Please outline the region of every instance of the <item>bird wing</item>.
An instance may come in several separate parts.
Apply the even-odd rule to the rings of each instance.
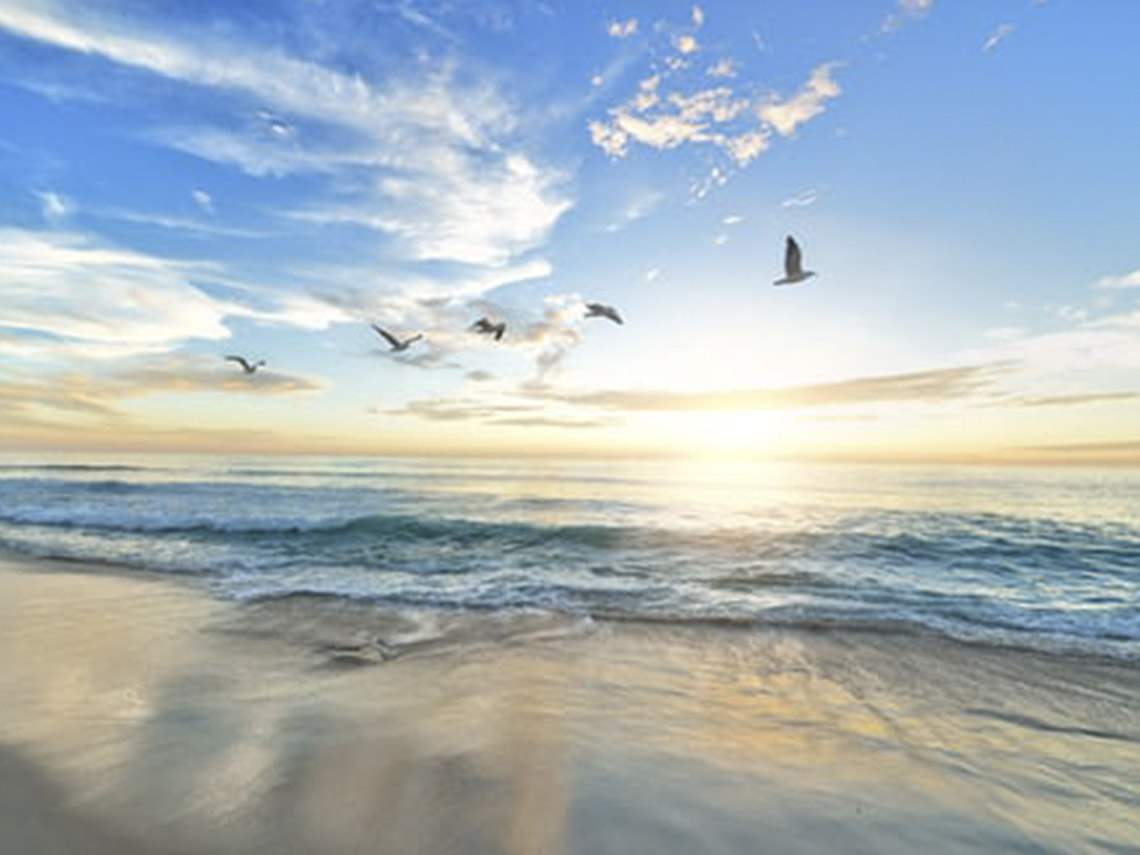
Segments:
[[[802,252],[796,241],[789,235],[786,242],[785,265],[785,272],[787,277],[792,278],[796,278],[802,276]]]
[[[501,340],[505,332],[506,326],[504,322],[500,322],[494,330],[495,341]]]
[[[399,345],[399,341],[392,335],[375,324],[371,324],[372,328],[392,346],[395,347]]]
[[[249,371],[252,367],[248,361],[241,356],[233,355],[228,355],[223,358],[229,361],[233,361],[239,363],[245,370]]]

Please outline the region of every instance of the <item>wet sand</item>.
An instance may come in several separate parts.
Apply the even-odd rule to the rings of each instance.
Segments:
[[[0,853],[51,853],[385,853],[655,853],[1140,853],[1140,678],[1133,664],[961,645],[929,638],[874,634],[608,624],[542,616],[398,614],[311,597],[241,606],[212,600],[193,585],[126,573],[0,556]]]

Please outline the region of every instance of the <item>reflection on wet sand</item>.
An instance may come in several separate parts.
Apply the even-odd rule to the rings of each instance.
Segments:
[[[512,624],[498,616],[441,617],[431,633],[406,616],[302,602],[242,607],[211,602],[192,589],[134,578],[27,568],[7,561],[0,582],[0,756],[33,762],[62,797],[42,803],[47,828],[52,812],[146,852],[401,853],[633,853],[844,852],[1117,851],[1140,844],[1131,775],[1140,765],[1140,692],[1134,672],[1123,666],[880,636],[600,625],[585,633],[529,615]],[[399,656],[351,666],[329,655],[330,646],[376,636],[391,640]]]

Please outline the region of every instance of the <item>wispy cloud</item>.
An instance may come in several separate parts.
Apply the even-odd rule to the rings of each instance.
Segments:
[[[1086,453],[1105,455],[1125,455],[1131,458],[1140,455],[1140,439],[1130,440],[1076,443],[1022,446],[1019,450],[1047,452],[1061,454]]]
[[[780,202],[782,207],[804,207],[812,205],[817,201],[819,194],[815,188],[805,190]]]
[[[74,210],[74,205],[68,198],[59,193],[52,191],[41,191],[36,194],[40,198],[42,212],[45,220],[57,224],[67,218]]]
[[[770,389],[752,389],[717,392],[622,391],[568,392],[540,382],[524,384],[513,392],[423,399],[391,412],[437,421],[471,421],[480,423],[572,427],[603,427],[622,423],[623,412],[780,411],[882,404],[911,404],[934,405],[945,402],[986,401],[1008,365],[977,365],[892,375],[854,378],[837,382]],[[837,420],[875,420],[874,414],[837,413],[820,417]]]
[[[64,375],[46,382],[42,379],[27,381],[0,380],[0,399],[5,409],[5,419],[19,418],[24,424],[72,420],[76,417],[106,419],[115,417],[119,414],[98,390],[92,390],[86,378],[78,375]]]
[[[640,193],[630,200],[621,213],[619,218],[607,224],[605,228],[609,232],[618,232],[635,222],[648,216],[664,202],[666,197],[664,192],[653,190]]]
[[[722,58],[713,63],[706,71],[707,76],[718,78],[732,78],[737,76],[739,70],[738,65],[734,60],[727,58]]]
[[[376,178],[359,184],[372,189],[349,200],[365,223],[400,240],[410,258],[497,265],[538,246],[571,203],[562,188],[562,176],[537,164],[516,142],[517,114],[490,80],[461,79],[446,62],[429,75],[422,72],[378,83],[271,50],[248,45],[232,46],[201,32],[192,42],[102,18],[90,9],[61,4],[49,7],[0,7],[0,27],[18,35],[188,84],[239,94],[262,106],[252,113],[261,131],[213,126],[155,129],[153,139],[209,160],[235,165],[253,175],[366,170]],[[340,132],[307,141],[297,129],[303,119]]]
[[[464,396],[414,401],[399,409],[384,410],[385,414],[408,416],[435,422],[469,422],[493,426],[570,428],[575,429],[605,427],[620,423],[618,419],[574,412],[558,411],[557,405],[507,395],[493,396]]]
[[[791,410],[805,408],[891,402],[919,402],[930,403],[968,398],[991,386],[1008,367],[995,365],[977,365],[899,374],[856,378],[829,383],[813,384],[773,389],[754,389],[711,392],[607,391],[566,395],[561,399],[581,405],[619,411]]]
[[[107,376],[75,371],[38,376],[35,380],[0,380],[0,405],[4,409],[6,426],[36,427],[75,431],[94,426],[113,426],[117,429],[131,429],[138,425],[119,407],[124,400],[158,394],[206,392],[264,395],[279,395],[317,392],[323,387],[314,380],[264,369],[254,375],[246,375],[220,358],[170,355],[139,362],[129,360],[123,368]]]
[[[191,197],[197,206],[206,213],[210,214],[214,213],[214,209],[213,200],[210,194],[203,190],[199,189],[195,189],[191,191]]]
[[[1140,399],[1140,392],[1130,391],[1079,393],[1054,395],[1026,396],[1002,400],[996,403],[1002,406],[1029,407],[1072,406],[1081,406]]]
[[[207,220],[167,215],[158,213],[135,211],[108,208],[106,209],[93,209],[87,212],[92,216],[106,218],[169,230],[178,231],[207,236],[231,237],[248,239],[270,236],[270,231],[231,226]]]
[[[238,366],[218,358],[180,354],[148,359],[146,363],[130,366],[118,372],[106,381],[101,392],[105,397],[118,399],[166,393],[199,392],[203,391],[266,395],[278,395],[316,392],[325,387],[317,381],[309,378],[282,373],[269,366],[252,375],[245,374]]]
[[[1107,290],[1115,290],[1135,288],[1140,288],[1140,268],[1125,275],[1104,277],[1096,283],[1096,288]]]
[[[1014,26],[1009,23],[1003,23],[996,28],[986,39],[983,45],[983,51],[989,52],[993,50],[1007,37],[1013,32]]]
[[[880,33],[889,33],[896,30],[909,20],[921,17],[928,13],[935,4],[935,0],[897,0],[896,9],[885,18],[880,28]]]
[[[1011,361],[1019,364],[1023,373],[1041,377],[1065,378],[1084,375],[1091,370],[1133,374],[1140,369],[1140,311],[1127,311],[1096,317],[1085,317],[1083,313],[1071,314],[1065,319],[1072,325],[1067,328],[1040,333],[1026,333],[1013,337],[998,338],[985,346],[966,352],[963,357],[970,359]]]
[[[219,340],[230,337],[226,319],[243,317],[270,323],[310,326],[315,316],[324,325],[344,316],[330,307],[300,295],[259,295],[256,289],[237,287],[234,299],[220,299],[204,291],[201,284],[224,280],[221,269],[210,263],[169,259],[118,247],[80,233],[56,231],[39,232],[8,228],[0,230],[0,273],[4,282],[4,302],[0,312],[0,350],[27,357],[61,355],[110,358],[167,350],[194,339]],[[323,309],[319,315],[297,309],[298,300]]]
[[[115,355],[164,349],[190,338],[221,339],[230,335],[223,322],[230,309],[225,303],[207,295],[191,282],[195,266],[110,246],[76,233],[50,232],[39,233],[15,229],[0,229],[0,266],[5,282],[4,306],[0,316],[0,327],[34,333],[67,343],[89,345],[88,355]]]

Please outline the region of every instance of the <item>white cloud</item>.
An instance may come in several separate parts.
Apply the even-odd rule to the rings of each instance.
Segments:
[[[730,59],[725,58],[719,60],[707,69],[706,73],[711,77],[726,78],[736,77],[738,73],[738,67],[736,62]]]
[[[631,18],[625,21],[611,21],[607,27],[607,31],[610,36],[616,38],[626,38],[631,36],[637,32],[638,26],[638,22],[635,18]]]
[[[693,5],[691,14],[692,20],[695,27],[700,28],[705,23],[705,13],[702,7],[698,5]]]
[[[999,26],[988,36],[983,45],[983,50],[987,52],[994,50],[1014,29],[1013,25],[1008,23],[1004,23]]]
[[[1096,287],[1100,289],[1111,290],[1115,290],[1135,288],[1140,288],[1140,268],[1130,273],[1120,276],[1116,276],[1104,277],[1097,282]]]
[[[682,54],[688,54],[697,52],[700,46],[695,37],[689,34],[683,34],[676,37],[674,44],[677,50]]]
[[[231,336],[225,322],[230,318],[246,318],[260,322],[314,328],[348,317],[344,313],[302,295],[266,296],[246,287],[244,301],[224,300],[207,294],[198,284],[222,281],[221,272],[211,264],[172,260],[117,247],[81,234],[64,232],[37,232],[8,228],[0,230],[0,288],[5,298],[0,321],[0,351],[27,357],[72,356],[110,358],[167,350],[194,339],[221,340]]]
[[[782,101],[776,98],[759,109],[761,118],[783,136],[789,136],[794,133],[797,127],[823,112],[825,102],[838,96],[841,92],[839,85],[831,77],[833,70],[837,67],[837,63],[826,63],[814,69],[808,81],[798,94],[789,99]]]
[[[225,226],[212,221],[205,221],[183,217],[169,216],[164,214],[113,209],[96,209],[89,212],[92,216],[107,218],[170,230],[183,231],[196,234],[241,238],[254,238],[265,237],[269,232],[239,227]]]
[[[537,164],[512,141],[519,124],[517,111],[486,78],[459,80],[455,69],[445,63],[426,75],[422,70],[380,84],[253,45],[223,45],[208,34],[183,41],[99,18],[87,8],[62,4],[54,7],[0,7],[0,27],[22,36],[183,82],[243,94],[262,106],[252,113],[261,128],[180,127],[152,131],[153,139],[208,160],[236,165],[252,175],[324,173],[332,177],[344,170],[373,171],[372,194],[354,201],[368,222],[402,240],[411,258],[499,265],[544,241],[552,225],[572,204],[560,188],[560,175]],[[325,143],[305,141],[297,126],[306,119],[342,132],[325,135]]]
[[[1021,374],[1053,383],[1068,378],[1087,386],[1095,381],[1120,382],[1135,375],[1140,369],[1140,311],[1131,311],[1094,319],[1083,319],[1080,312],[1069,313],[1071,328],[1042,333],[1032,334],[1020,330],[1000,328],[987,334],[992,344],[965,354],[967,358],[993,360],[1019,364]]]
[[[811,188],[782,201],[781,207],[804,207],[812,205],[818,198],[818,190]]]
[[[41,191],[36,194],[40,199],[43,216],[49,222],[56,223],[67,218],[73,212],[74,207],[70,200],[58,193],[50,191]]]
[[[606,231],[613,233],[620,231],[629,225],[648,216],[663,203],[666,197],[664,193],[656,190],[640,193],[628,203],[618,219],[606,225]]]
[[[213,201],[210,194],[200,189],[194,189],[191,193],[191,197],[196,204],[206,213],[214,213]]]
[[[557,177],[543,171],[522,154],[510,154],[497,163],[487,164],[454,150],[442,153],[436,164],[425,164],[423,172],[380,180],[382,197],[396,203],[391,215],[382,214],[377,223],[381,230],[402,238],[409,245],[412,257],[423,260],[450,260],[497,266],[542,242],[558,219],[571,205],[557,190]]]
[[[880,29],[880,33],[889,33],[901,27],[905,20],[921,17],[929,12],[933,8],[935,0],[898,0],[896,12],[887,16]]]
[[[735,64],[726,58],[715,62],[704,75],[689,72],[687,64],[676,55],[665,59],[665,71],[656,66],[654,73],[639,82],[635,93],[625,101],[610,108],[606,120],[593,119],[588,125],[592,142],[613,158],[625,157],[635,143],[657,149],[673,149],[692,144],[711,146],[723,152],[735,167],[744,167],[768,149],[772,132],[789,137],[799,126],[825,111],[825,102],[838,96],[842,90],[832,76],[837,63],[827,63],[816,67],[800,92],[787,99],[757,96],[750,88],[725,81],[722,85],[706,87],[708,73],[723,79],[736,73]],[[715,178],[699,183],[694,191],[701,196],[713,184],[723,183],[728,176],[717,166]],[[696,42],[687,35],[675,38],[672,46],[683,54],[696,49]]]
[[[230,335],[222,322],[229,310],[226,304],[207,295],[192,284],[193,265],[174,262],[102,244],[78,234],[0,229],[0,280],[5,298],[0,326],[71,344],[89,345],[91,355],[117,355],[163,349],[190,338],[221,339]]]

